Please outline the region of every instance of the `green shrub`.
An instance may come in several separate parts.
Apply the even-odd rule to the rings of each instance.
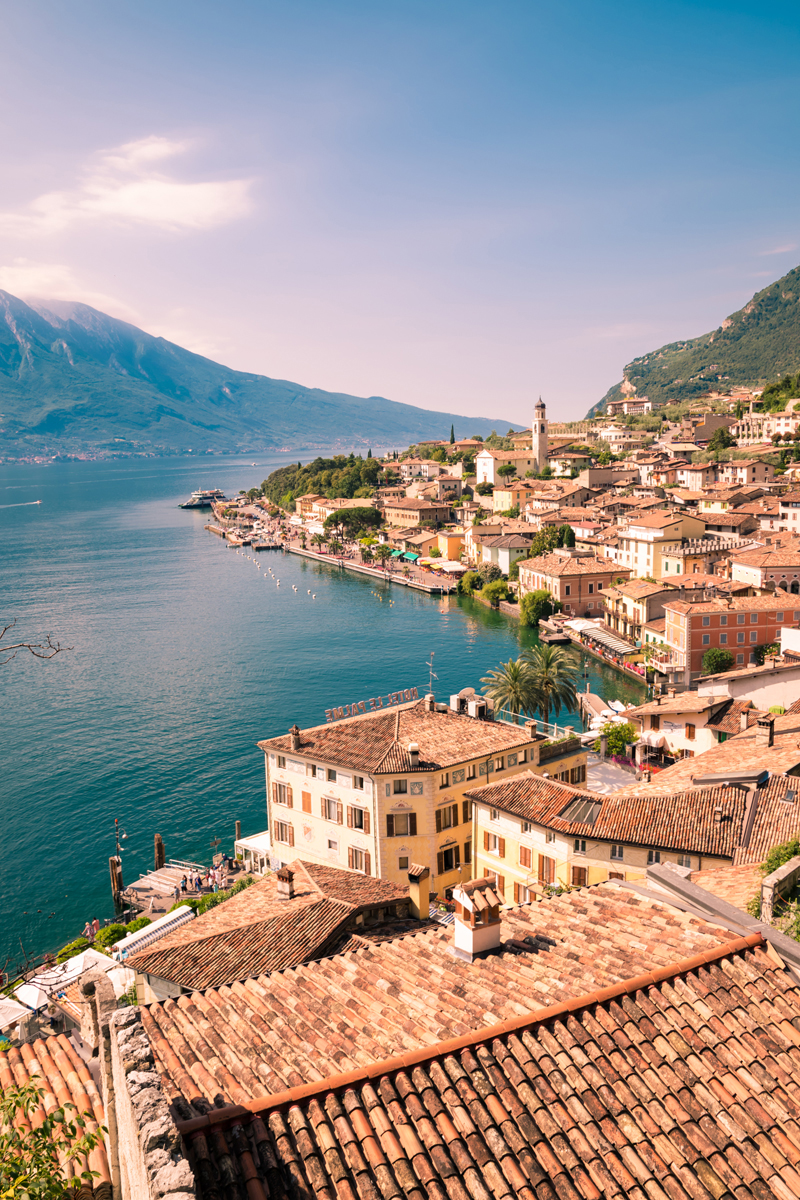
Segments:
[[[556,607],[560,608],[560,604],[556,605],[547,589],[538,589],[524,594],[519,600],[520,614],[520,622],[522,626],[537,626],[540,621],[552,615]]]
[[[65,962],[72,957],[76,956],[89,947],[90,944],[87,938],[79,937],[61,948],[56,956],[56,962],[61,963]]]
[[[747,913],[758,920],[761,916],[761,894],[759,890],[749,901],[746,906]]]
[[[484,586],[495,581],[502,579],[502,571],[499,565],[490,562],[481,564],[477,569],[476,573]]]
[[[480,593],[481,598],[492,605],[492,607],[497,608],[500,602],[506,600],[509,594],[507,583],[501,579],[498,579],[485,585]]]
[[[459,581],[458,586],[458,590],[461,594],[468,595],[472,595],[474,591],[480,588],[482,582],[477,572],[473,570],[465,573]]]
[[[702,660],[702,669],[705,674],[714,674],[730,670],[734,664],[734,659],[733,654],[729,650],[719,647],[712,647],[704,653]]]
[[[761,866],[762,872],[766,875],[770,874],[794,857],[800,854],[800,840],[795,838],[771,848]]]
[[[135,932],[151,924],[151,919],[146,916],[142,915],[127,925],[126,929],[128,934]]]
[[[607,739],[607,753],[611,756],[625,757],[625,749],[627,744],[636,743],[638,739],[638,734],[634,726],[629,721],[623,724],[610,722],[601,729],[601,736],[605,735]],[[600,738],[594,744],[595,753],[600,751]]]
[[[125,937],[130,930],[120,923],[112,923],[112,924],[100,930],[97,934],[94,941],[94,947],[97,949],[105,950],[118,941]]]

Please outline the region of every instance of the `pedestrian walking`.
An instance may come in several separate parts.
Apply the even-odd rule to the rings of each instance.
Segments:
[[[93,940],[94,932],[93,927],[91,921],[87,920],[86,924],[83,931],[83,937],[89,940]]]
[[[100,924],[99,919],[95,918],[92,922],[92,927],[95,937],[99,933],[100,929]]]
[[[174,898],[177,903],[180,897],[180,888],[177,883],[174,888]]]
[[[187,878],[184,874],[181,879],[180,886],[182,893],[186,893],[188,885],[187,882]]]

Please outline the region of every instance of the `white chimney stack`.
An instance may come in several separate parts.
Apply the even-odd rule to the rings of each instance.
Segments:
[[[414,742],[410,742],[407,747],[410,761],[411,768],[415,770],[419,768],[419,756],[420,752],[418,743]]]
[[[488,878],[481,878],[455,887],[452,892],[455,903],[454,940],[454,955],[471,963],[477,957],[499,948],[501,941],[500,909],[502,901],[494,889],[494,881]]]

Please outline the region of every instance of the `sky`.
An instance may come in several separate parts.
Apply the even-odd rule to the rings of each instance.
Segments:
[[[618,380],[627,361],[666,342],[711,331],[762,287],[800,262],[800,103],[800,11],[795,3],[668,0],[451,0],[168,0],[30,0],[5,7],[0,69],[5,118],[0,131],[0,286],[18,296],[80,300],[237,369],[358,395],[380,395],[422,407],[529,423],[532,403],[541,393],[552,419],[578,419]]]

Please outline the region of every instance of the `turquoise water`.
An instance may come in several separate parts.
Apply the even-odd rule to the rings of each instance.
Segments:
[[[30,641],[50,632],[73,650],[44,663],[22,654],[0,670],[3,693],[3,754],[0,796],[2,927],[0,931],[0,965],[21,960],[20,939],[29,955],[56,947],[78,933],[88,917],[111,915],[107,858],[114,850],[114,817],[128,833],[122,862],[127,883],[152,866],[154,833],[162,833],[168,855],[209,861],[212,837],[231,850],[236,818],[247,835],[265,828],[264,760],[254,743],[289,728],[323,722],[325,709],[427,682],[426,658],[435,650],[436,692],[443,699],[466,685],[478,687],[481,676],[534,639],[514,623],[465,598],[445,601],[273,551],[259,554],[260,569],[202,528],[209,515],[176,507],[196,487],[218,486],[230,493],[261,481],[280,461],[260,457],[256,469],[244,460],[168,460],[0,466],[0,619]],[[589,681],[610,698],[639,698],[637,684],[589,658]],[[280,590],[269,578],[268,564],[281,580]]]

